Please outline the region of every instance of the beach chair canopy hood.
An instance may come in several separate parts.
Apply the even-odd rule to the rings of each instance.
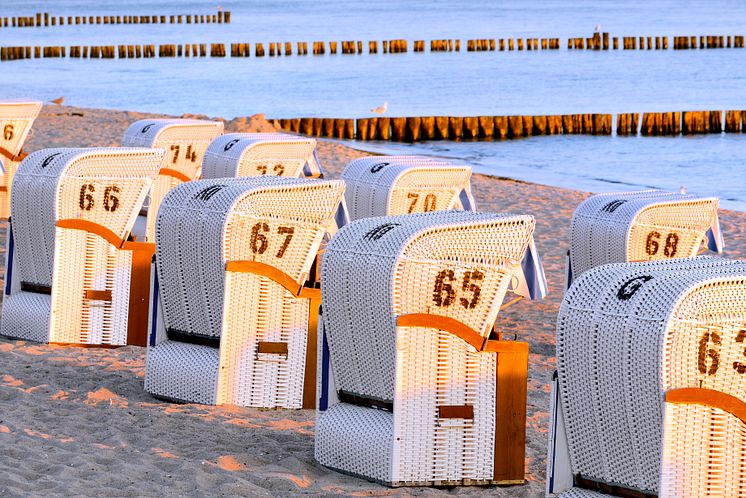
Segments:
[[[570,233],[570,257],[571,277],[575,278],[592,267],[603,264],[691,257],[696,255],[703,242],[711,249],[721,253],[723,244],[718,221],[718,199],[654,190],[604,194],[593,195],[580,204],[573,216]]]
[[[248,176],[318,177],[323,176],[315,154],[316,140],[309,138],[280,133],[233,133],[221,136],[212,142],[208,148],[203,167],[203,178],[243,177]]]
[[[354,220],[366,217],[394,215],[454,209],[472,211],[476,209],[471,190],[470,180],[472,171],[470,166],[457,165],[421,156],[377,156],[357,159],[349,163],[340,177],[347,183],[346,196],[346,203],[350,212],[350,218]]]
[[[147,119],[134,122],[127,128],[121,145],[159,148],[165,151],[164,163],[151,189],[144,237],[150,242],[154,242],[155,219],[163,197],[176,185],[199,178],[205,152],[210,142],[223,132],[223,122],[191,119]]]

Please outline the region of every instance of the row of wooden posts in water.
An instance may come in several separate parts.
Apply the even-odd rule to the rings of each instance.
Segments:
[[[744,48],[744,36],[738,35],[706,35],[701,36],[673,36],[673,43],[674,50],[703,48]],[[587,38],[568,38],[567,49],[607,50],[611,49],[615,50],[619,49],[619,37],[610,38],[608,33],[595,33],[593,37]],[[627,36],[621,38],[623,50],[654,50],[667,50],[669,46],[669,38],[665,36]]]
[[[252,43],[232,43],[228,52],[225,44],[211,43],[207,51],[208,44],[177,44],[159,45],[157,51],[155,45],[141,45],[71,46],[68,50],[63,46],[42,47],[38,46],[0,47],[0,61],[7,61],[25,59],[66,57],[67,53],[76,58],[118,58],[127,58],[154,57],[157,52],[159,57],[210,57],[250,57],[252,53]],[[530,38],[524,39],[476,39],[467,41],[467,51],[524,50],[558,50],[560,46],[560,38]],[[308,42],[269,42],[266,51],[264,43],[254,43],[253,52],[254,57],[292,55],[294,48],[297,55],[309,55]],[[335,54],[364,54],[364,41],[312,42],[312,55]],[[744,36],[729,37],[703,36],[700,40],[699,48],[744,48]],[[408,52],[408,40],[367,41],[368,54],[379,54],[379,45],[383,54]],[[587,45],[583,38],[568,39],[568,49],[607,49],[608,38],[592,37]],[[460,39],[430,40],[430,52],[461,51]],[[674,45],[675,49],[697,48],[697,37],[676,37]],[[638,45],[635,37],[624,37],[624,49],[636,49]],[[668,38],[655,37],[655,49],[668,49]],[[413,52],[425,52],[426,45],[424,40],[414,40]],[[653,39],[640,37],[639,49],[644,49],[646,39],[648,49],[653,49]],[[613,48],[617,50],[617,39],[613,38]]]
[[[589,135],[611,135],[613,131],[612,114],[573,114],[567,115],[523,116],[483,116],[461,117],[449,116],[349,118],[295,118],[270,120],[283,130],[306,135],[342,139],[375,140],[387,140],[399,142],[413,142],[430,140],[491,139],[509,139],[540,135],[578,134]],[[632,135],[655,136],[687,135],[725,132],[730,133],[746,132],[746,111],[725,111],[725,119],[723,128],[723,111],[699,111],[644,113],[640,122],[640,113],[623,113],[617,115],[616,130],[617,135]]]
[[[68,16],[51,16],[46,12],[36,14],[32,16],[0,17],[0,27],[8,28],[15,27],[42,27],[72,25],[88,25],[149,24],[197,24],[212,23],[216,24],[231,23],[231,11],[219,11],[215,14],[199,15],[127,15]]]

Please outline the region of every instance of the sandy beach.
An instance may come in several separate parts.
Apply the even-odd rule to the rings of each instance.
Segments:
[[[588,193],[475,174],[472,187],[480,210],[529,214],[537,217],[536,241],[545,267],[551,294],[542,302],[521,302],[501,313],[499,323],[504,331],[530,343],[526,463],[527,485],[514,487],[406,488],[392,489],[327,470],[313,460],[314,412],[171,404],[153,398],[143,390],[145,348],[131,346],[115,349],[63,347],[0,339],[0,398],[3,407],[0,416],[0,496],[283,496],[301,494],[312,496],[429,496],[456,495],[520,497],[543,496],[547,445],[550,378],[555,367],[554,326],[564,283],[564,268],[571,214]],[[126,127],[133,121],[158,115],[56,106],[44,108],[25,147],[27,152],[53,147],[118,146]],[[746,258],[746,213],[722,210],[720,214],[728,258]],[[328,177],[337,178],[348,161],[366,154],[335,142],[320,142],[317,152]],[[270,131],[274,128],[260,116],[226,121],[226,132]],[[4,249],[6,232],[3,228],[0,243]]]

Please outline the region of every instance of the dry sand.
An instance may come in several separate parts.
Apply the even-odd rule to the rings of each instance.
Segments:
[[[550,284],[550,296],[542,302],[522,302],[500,314],[503,330],[531,343],[527,431],[527,485],[515,487],[463,488],[444,489],[418,488],[391,489],[330,471],[313,460],[314,413],[310,411],[281,411],[171,404],[154,399],[143,390],[145,348],[135,347],[113,349],[66,348],[0,339],[0,451],[0,496],[57,495],[96,496],[218,496],[347,495],[351,496],[408,495],[542,496],[544,487],[547,439],[549,382],[554,368],[554,323],[562,293],[570,214],[587,193],[476,175],[472,185],[481,210],[532,214],[538,219],[536,238]],[[61,107],[45,107],[35,124],[33,136],[27,141],[27,151],[63,146],[116,146],[129,122],[156,115]],[[746,257],[746,213],[723,211],[721,217],[729,257]],[[330,177],[337,177],[348,160],[365,154],[332,142],[321,142],[318,154]],[[260,116],[226,122],[227,131],[264,131],[272,128]]]

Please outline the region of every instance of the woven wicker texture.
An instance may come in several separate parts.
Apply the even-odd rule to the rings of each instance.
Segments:
[[[280,133],[235,133],[223,135],[214,140],[207,149],[203,166],[203,178],[216,178],[258,176],[309,177],[323,177],[320,165],[315,154],[316,140],[309,138]]]
[[[595,268],[581,275],[565,296],[557,322],[557,350],[560,393],[567,429],[573,473],[595,480],[653,493],[657,492],[660,473],[663,404],[662,395],[668,388],[698,386],[700,381],[720,389],[722,382],[738,385],[738,374],[721,373],[719,378],[703,375],[700,370],[701,341],[709,326],[730,331],[746,323],[745,263],[712,258],[695,258],[641,263],[614,264]],[[703,430],[690,425],[676,428],[683,434]],[[730,355],[743,355],[743,347],[738,350],[732,337]],[[741,377],[739,396],[743,399],[746,395]]]
[[[660,493],[660,497],[678,497],[682,496],[703,497],[746,497],[746,424],[729,413],[721,409],[692,404],[678,404],[666,403],[665,412],[665,423]]]
[[[570,234],[570,261],[573,278],[598,265],[631,261],[659,260],[695,256],[705,240],[708,229],[717,225],[718,200],[656,190],[603,194],[591,196],[578,206],[573,216]]]
[[[347,185],[346,192],[346,202],[352,220],[375,216],[390,216],[402,214],[454,209],[461,210],[475,210],[475,204],[471,192],[471,167],[455,165],[419,156],[386,156],[360,158],[350,162],[343,172],[341,177]]]
[[[10,215],[10,190],[13,177],[21,161],[12,159],[4,155],[18,156],[22,152],[22,148],[34,122],[42,107],[42,103],[37,101],[13,100],[0,100],[0,148],[4,149],[4,153],[0,155],[0,165],[2,169],[0,176],[0,219],[7,219]]]
[[[155,180],[151,189],[146,226],[146,240],[152,243],[155,239],[155,222],[159,206],[167,192],[177,185],[186,181],[197,179],[201,176],[201,168],[206,150],[210,142],[223,133],[223,122],[188,119],[147,119],[133,122],[125,132],[122,142],[123,147],[149,147],[162,149],[166,151],[163,168],[161,172]]]
[[[366,399],[393,403],[393,417],[376,409],[334,405],[318,415],[315,456],[324,465],[394,485],[491,482],[493,474],[496,372],[495,354],[479,353],[462,339],[447,332],[427,327],[396,327],[397,316],[420,313],[456,319],[486,337],[494,322],[510,281],[520,266],[535,227],[533,217],[453,211],[359,219],[341,230],[328,245],[322,267],[324,323],[337,390]],[[473,405],[474,418],[438,418],[439,406]],[[385,441],[389,449],[371,454],[369,446],[375,441],[378,447]],[[354,415],[361,409],[368,415]]]
[[[305,283],[324,240],[337,229],[335,215],[343,198],[344,182],[272,177],[201,180],[179,186],[167,195],[162,204],[156,226],[157,246],[157,265],[165,328],[187,336],[219,339],[220,378],[208,397],[200,393],[200,399],[174,396],[182,388],[166,387],[170,383],[190,383],[191,375],[181,375],[188,370],[201,371],[203,366],[183,366],[170,372],[160,363],[176,361],[170,357],[180,352],[157,345],[149,350],[146,390],[155,394],[187,401],[236,404],[245,406],[301,408],[311,300],[298,297],[272,279],[255,273],[225,270],[227,262],[252,261],[283,272],[299,289]],[[285,354],[259,352],[260,343],[286,344]],[[207,345],[188,345],[196,347],[217,350]]]
[[[22,163],[15,177],[12,204],[15,267],[21,284],[51,289],[51,304],[48,295],[31,298],[23,290],[7,296],[3,310],[3,333],[12,336],[45,341],[91,344],[125,344],[128,313],[131,252],[120,249],[119,242],[127,238],[149,188],[161,165],[163,151],[154,149],[118,148],[96,148],[92,149],[47,149],[33,153]],[[88,228],[78,229],[55,227],[60,219],[100,227],[109,233],[110,240]],[[30,322],[17,330],[13,328],[25,320]],[[39,306],[23,308],[34,302]],[[18,335],[24,329],[27,336]]]

